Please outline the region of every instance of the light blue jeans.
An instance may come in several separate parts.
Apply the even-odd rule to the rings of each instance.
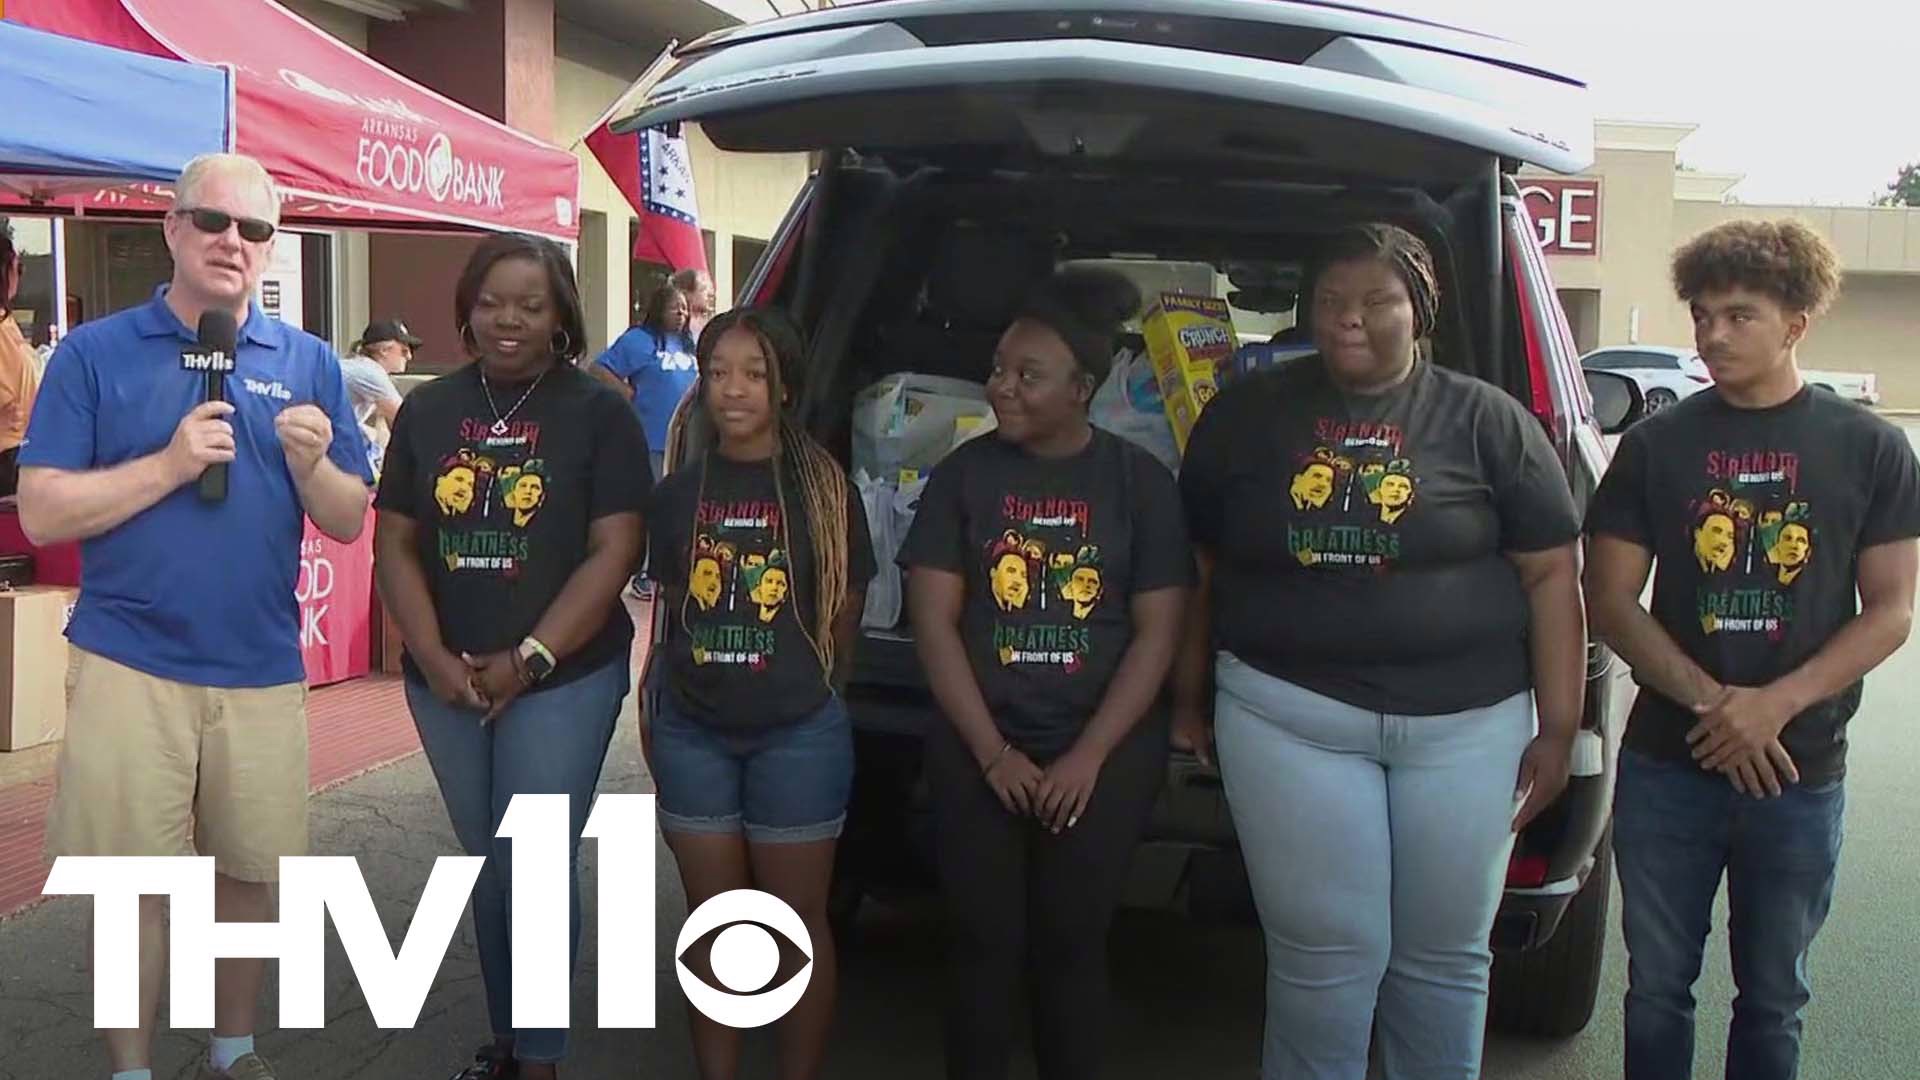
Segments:
[[[1504,887],[1519,764],[1536,728],[1529,691],[1489,707],[1443,716],[1396,716],[1356,708],[1260,672],[1224,652],[1216,663],[1216,741],[1227,796],[1266,938],[1268,969],[1262,1080],[1364,1080],[1376,1020],[1385,1080],[1471,1080],[1479,1076],[1491,956],[1488,938]]]
[[[569,1031],[559,1029],[515,1030],[511,1023],[512,956],[510,942],[511,841],[495,837],[513,796],[520,794],[566,794],[570,796],[571,953],[577,956],[581,928],[578,847],[616,723],[631,680],[629,660],[624,654],[599,669],[561,685],[528,693],[514,700],[491,725],[482,725],[483,713],[441,702],[425,684],[409,678],[405,686],[409,706],[461,847],[469,855],[486,857],[470,902],[493,1036],[514,1038],[515,1058],[530,1063],[554,1063],[566,1057]]]

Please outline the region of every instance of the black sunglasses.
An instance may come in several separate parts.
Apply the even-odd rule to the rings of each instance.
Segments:
[[[277,229],[275,225],[259,219],[238,217],[219,210],[204,208],[174,211],[189,217],[196,228],[203,232],[216,235],[225,233],[228,228],[237,224],[241,238],[252,243],[263,243],[271,239]]]

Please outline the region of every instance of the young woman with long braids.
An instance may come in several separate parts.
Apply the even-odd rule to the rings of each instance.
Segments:
[[[744,309],[720,315],[705,328],[697,347],[699,379],[688,407],[702,409],[711,440],[695,462],[666,476],[651,501],[653,564],[667,610],[667,635],[655,653],[664,667],[652,714],[642,717],[643,742],[657,787],[659,821],[678,863],[690,909],[725,891],[752,888],[780,897],[802,917],[813,946],[813,973],[806,993],[778,1029],[782,1080],[809,1080],[820,1075],[835,996],[835,954],[825,911],[835,853],[851,788],[853,756],[850,723],[840,698],[866,587],[876,569],[862,504],[839,463],[784,413],[796,396],[801,339],[790,323],[771,309]],[[740,1062],[740,1033],[689,1009],[702,1080],[733,1080]],[[687,960],[697,976],[718,987],[704,952],[696,946]],[[793,971],[783,966],[774,983],[783,984]]]
[[[940,878],[954,927],[946,1053],[948,1080],[1006,1080],[1015,1032],[1012,1004],[1024,975],[1032,1010],[1035,1054],[1041,1080],[1085,1080],[1102,1075],[1107,996],[1106,937],[1128,864],[1165,776],[1169,719],[1155,702],[1174,656],[1181,615],[1195,573],[1172,475],[1145,450],[1089,425],[1089,403],[1109,370],[1121,324],[1140,309],[1141,293],[1124,277],[1108,271],[1069,270],[1038,288],[998,344],[987,386],[998,429],[957,449],[933,470],[899,560],[911,569],[908,609],[931,689],[946,719],[927,732],[926,773],[933,803]]]

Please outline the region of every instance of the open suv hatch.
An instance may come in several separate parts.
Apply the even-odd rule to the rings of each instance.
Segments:
[[[1609,456],[1547,266],[1511,175],[1522,162],[1568,173],[1590,164],[1592,123],[1582,85],[1498,38],[1344,5],[1255,0],[1105,0],[882,0],[721,31],[680,50],[617,130],[694,121],[723,150],[813,153],[815,168],[741,297],[788,308],[809,337],[807,370],[795,413],[844,462],[850,458],[853,395],[887,373],[909,371],[984,381],[996,342],[1023,294],[1060,264],[1093,258],[1155,276],[1197,272],[1222,284],[1264,282],[1234,297],[1248,318],[1301,326],[1295,291],[1274,288],[1332,228],[1360,220],[1392,220],[1431,244],[1442,279],[1443,317],[1432,342],[1436,361],[1501,386],[1530,408],[1557,447],[1576,501],[1585,506]],[[1568,791],[1517,840],[1494,938],[1493,1022],[1508,1031],[1567,1036],[1588,1023],[1599,978],[1610,883],[1608,826],[1617,738],[1631,690],[1621,665],[1599,644],[1590,645],[1587,702]],[[903,617],[895,625],[865,628],[847,698],[857,732],[858,774],[835,887],[839,914],[848,915],[862,896],[931,888],[930,833],[918,742],[937,715]],[[1172,906],[1197,917],[1253,917],[1241,861],[1218,774],[1178,752],[1129,886],[1128,902]]]

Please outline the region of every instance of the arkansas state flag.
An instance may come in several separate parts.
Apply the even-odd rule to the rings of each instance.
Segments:
[[[623,135],[614,135],[604,121],[584,141],[640,217],[640,230],[633,254],[636,259],[666,264],[674,270],[693,268],[709,270],[700,229],[691,157],[681,127],[653,128]]]

